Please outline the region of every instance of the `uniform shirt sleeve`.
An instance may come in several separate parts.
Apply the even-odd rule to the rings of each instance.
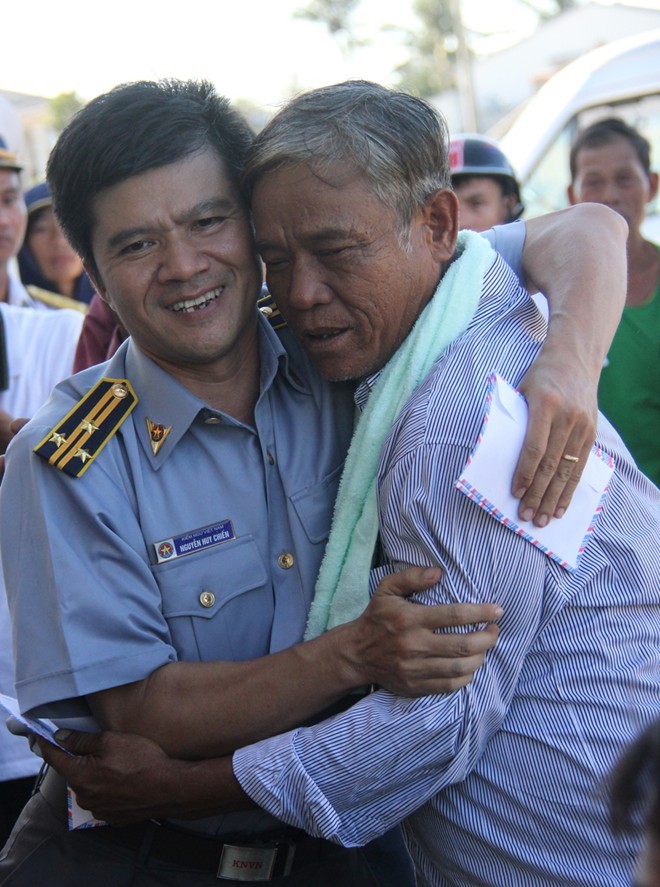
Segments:
[[[99,458],[82,477],[70,478],[31,451],[53,426],[35,418],[9,446],[6,472],[0,492],[0,533],[3,565],[16,651],[16,690],[21,709],[54,717],[84,714],[78,697],[140,679],[176,657],[162,613],[160,593],[150,569],[131,480],[129,460],[117,437],[110,441]]]
[[[522,262],[522,257],[526,236],[526,228],[524,220],[518,220],[509,224],[497,226],[482,234],[513,270],[522,286],[526,285]]]
[[[446,786],[466,778],[507,713],[525,657],[543,625],[566,601],[558,566],[484,512],[452,486],[465,462],[468,452],[460,445],[425,443],[403,457],[381,479],[381,520],[383,548],[394,565],[440,563],[445,571],[440,585],[422,597],[425,602],[476,601],[497,600],[505,608],[497,647],[486,655],[486,663],[476,674],[472,684],[458,692],[414,700],[397,697],[385,691],[376,692],[344,714],[314,727],[297,730],[234,753],[234,770],[245,791],[262,807],[306,831],[349,845],[361,845],[395,824]]]

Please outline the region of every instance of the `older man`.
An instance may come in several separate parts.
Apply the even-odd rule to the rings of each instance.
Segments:
[[[133,730],[161,741],[170,753],[197,759],[214,755],[299,723],[364,683],[378,683],[404,693],[447,690],[437,658],[463,650],[432,631],[449,618],[436,608],[412,607],[385,586],[360,617],[304,645],[300,643],[353,415],[352,386],[323,383],[286,329],[278,337],[255,309],[261,279],[246,206],[236,181],[251,139],[242,121],[204,85],[142,83],[119,89],[89,104],[62,136],[50,161],[49,174],[59,217],[101,292],[133,336],[107,365],[71,378],[11,446],[2,494],[3,539],[17,646],[17,689],[23,710],[63,718],[91,713],[103,726]],[[283,827],[282,820],[254,812],[186,823],[146,824],[128,831],[100,829],[68,835],[63,785],[50,775],[20,822],[0,864],[8,884],[32,884],[47,871],[58,871],[63,882],[119,883],[208,883],[248,873],[290,884],[374,883],[367,860]],[[550,421],[552,477],[564,441],[581,455],[584,431],[571,422],[559,432]],[[398,640],[386,641],[387,628],[401,621],[411,624],[407,640],[421,655],[396,667]],[[493,640],[489,634],[466,640],[477,661]],[[555,503],[574,465],[564,462],[553,495]],[[466,619],[496,617],[495,607],[465,611]],[[27,588],[41,588],[39,612],[28,606]],[[437,570],[417,578],[424,588],[438,581]],[[24,520],[32,522],[30,538],[21,531]],[[599,335],[583,344],[589,353]]]
[[[658,174],[652,170],[650,143],[638,130],[616,117],[596,121],[578,134],[571,148],[570,159],[571,184],[567,193],[571,205],[591,201],[605,204],[621,214],[628,224],[628,285],[625,308],[603,370],[598,392],[600,408],[621,434],[640,467],[656,484],[660,484],[660,246],[644,237],[642,227],[647,205],[656,197],[658,190]]]
[[[227,808],[249,803],[235,779],[254,802],[299,827],[351,846],[363,843],[402,818],[420,883],[436,885],[629,885],[635,842],[616,844],[609,833],[602,780],[623,747],[659,710],[658,492],[636,468],[607,422],[598,429],[598,451],[616,466],[594,525],[566,527],[566,540],[590,534],[573,569],[516,525],[456,487],[481,434],[493,373],[517,386],[541,347],[545,330],[533,304],[501,261],[476,237],[467,233],[456,252],[457,204],[449,188],[442,125],[425,103],[371,84],[349,83],[303,95],[283,110],[257,138],[247,169],[259,249],[267,265],[269,285],[286,318],[323,374],[330,379],[361,379],[355,398],[363,411],[349,456],[311,620],[315,632],[363,607],[360,578],[370,573],[375,537],[380,564],[371,581],[403,563],[442,563],[444,575],[424,601],[478,601],[495,586],[505,604],[500,640],[468,688],[419,700],[403,700],[382,689],[327,722],[296,730],[203,765],[169,761],[153,747],[121,737],[73,742],[72,748],[92,750],[101,756],[67,763],[61,753],[54,756],[63,770],[87,788],[120,764],[139,780],[140,811]],[[99,808],[118,821],[126,816],[130,798],[124,793]],[[341,592],[356,577],[353,601]],[[127,763],[126,748],[137,754],[138,764]],[[95,806],[94,788],[85,797]]]

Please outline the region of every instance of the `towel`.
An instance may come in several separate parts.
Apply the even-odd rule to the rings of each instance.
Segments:
[[[470,231],[459,233],[455,258],[409,334],[382,371],[376,382],[354,432],[339,487],[328,544],[321,566],[304,638],[317,637],[327,629],[357,618],[367,606],[369,598],[369,574],[378,533],[378,520],[376,478],[381,451],[392,426],[405,404],[446,348],[466,330],[478,305],[485,273],[494,260],[495,254],[486,239]]]

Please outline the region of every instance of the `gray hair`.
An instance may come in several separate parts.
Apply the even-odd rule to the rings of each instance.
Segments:
[[[313,90],[296,97],[279,111],[256,138],[249,153],[243,176],[243,185],[249,197],[260,178],[266,173],[289,165],[310,164],[319,172],[339,160],[351,163],[369,182],[376,197],[399,217],[402,234],[408,230],[416,210],[437,190],[451,187],[447,147],[449,137],[443,117],[426,102],[409,94],[389,89],[369,81],[348,81],[336,85]]]

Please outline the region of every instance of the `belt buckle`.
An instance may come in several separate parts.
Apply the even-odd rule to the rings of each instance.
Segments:
[[[270,845],[233,845],[225,844],[222,851],[216,877],[218,879],[252,882],[271,881],[278,855],[281,850],[286,853],[283,870],[280,874],[285,876],[291,873],[295,851],[295,845],[288,842],[284,844]]]

